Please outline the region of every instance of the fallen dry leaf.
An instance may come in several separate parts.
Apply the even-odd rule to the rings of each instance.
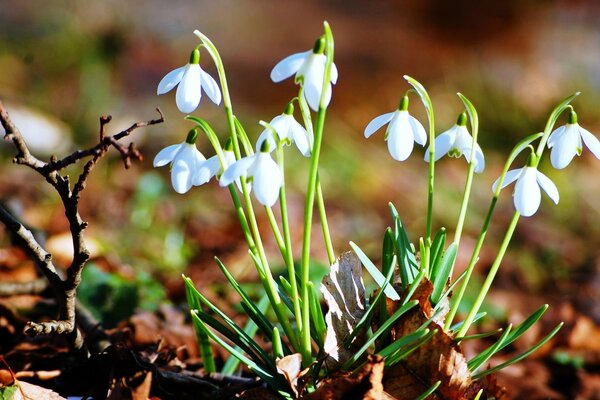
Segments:
[[[348,337],[365,312],[365,290],[362,278],[362,269],[360,261],[354,252],[346,252],[331,266],[329,275],[323,278],[320,289],[329,308],[325,316],[327,327],[324,349],[328,356],[325,363],[328,368],[334,369],[350,358],[363,343],[360,335],[355,338],[348,349],[343,344],[344,339]]]
[[[392,400],[394,397],[385,392],[382,384],[382,380],[384,371],[384,362],[383,358],[376,356],[369,356],[368,360],[362,368],[356,373],[340,373],[336,376],[322,381],[316,391],[304,397],[306,400],[331,400],[356,399],[379,400]]]
[[[415,350],[403,360],[387,369],[383,381],[386,392],[400,399],[415,399],[437,382],[441,380],[441,385],[430,398],[434,399],[459,400],[468,400],[474,397],[480,389],[484,389],[486,398],[494,396],[500,400],[502,391],[493,381],[472,381],[470,372],[467,365],[467,361],[458,344],[443,331],[436,318],[430,323],[429,329],[436,331],[432,338]],[[433,310],[429,301],[433,288],[432,282],[423,279],[412,298],[419,301],[419,306],[411,310],[402,318],[398,320],[392,329],[391,335],[393,341],[415,331],[429,319],[433,316]],[[391,313],[400,303],[388,300],[388,307]]]
[[[31,399],[40,400],[67,400],[61,396],[57,393],[49,389],[38,386],[27,382],[21,381],[15,381],[18,385],[20,390],[17,390],[14,395],[12,400],[33,400]]]
[[[301,376],[302,359],[302,355],[299,353],[295,353],[277,360],[276,362],[277,372],[284,376],[297,397],[298,396],[297,385],[298,378]]]

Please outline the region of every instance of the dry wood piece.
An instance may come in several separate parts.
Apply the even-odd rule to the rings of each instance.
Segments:
[[[84,240],[84,234],[87,224],[81,217],[78,210],[79,199],[89,176],[101,157],[113,146],[121,155],[125,168],[129,168],[132,159],[142,159],[141,153],[132,144],[126,147],[120,144],[119,140],[130,135],[135,129],[164,122],[162,114],[158,108],[159,118],[144,122],[137,122],[127,129],[113,135],[106,135],[106,126],[111,120],[110,116],[100,116],[100,126],[99,141],[95,146],[82,150],[78,150],[60,160],[53,156],[49,162],[45,162],[32,155],[19,130],[11,120],[7,111],[0,100],[0,121],[5,131],[5,140],[12,142],[17,152],[13,162],[29,167],[45,178],[59,196],[63,204],[68,222],[74,251],[73,257],[64,277],[58,272],[53,262],[52,257],[36,239],[30,230],[22,224],[0,203],[0,219],[15,238],[16,244],[26,251],[30,258],[35,262],[46,278],[59,304],[59,319],[42,323],[29,322],[26,328],[27,333],[33,335],[57,333],[58,334],[70,334],[76,349],[84,349],[83,337],[76,327],[76,291],[80,283],[83,268],[89,258],[89,253]],[[72,185],[69,175],[61,175],[60,170],[85,158],[89,158]]]

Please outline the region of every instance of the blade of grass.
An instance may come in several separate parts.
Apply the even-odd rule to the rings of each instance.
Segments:
[[[438,381],[432,385],[429,389],[422,394],[416,398],[414,399],[417,400],[424,400],[433,393],[434,393],[441,384],[441,381]]]
[[[386,279],[383,275],[366,255],[356,244],[352,242],[348,242],[357,255],[365,268],[373,278],[379,287],[382,288]],[[387,297],[393,300],[399,300],[400,296],[392,286],[386,286],[384,290]]]
[[[434,289],[431,295],[431,299],[434,304],[437,304],[439,302],[441,295],[444,290],[449,278],[452,271],[452,267],[456,258],[457,254],[457,247],[456,243],[452,243],[444,253],[441,259],[439,267],[437,268],[437,272],[435,276],[432,276]]]

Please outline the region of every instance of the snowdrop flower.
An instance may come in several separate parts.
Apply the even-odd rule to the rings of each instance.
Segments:
[[[160,95],[168,92],[178,85],[176,96],[176,103],[179,110],[184,113],[191,113],[197,108],[201,99],[203,89],[210,99],[218,106],[221,101],[221,93],[218,85],[214,79],[207,73],[202,70],[199,64],[200,54],[199,49],[195,49],[191,54],[189,63],[168,73],[160,82],[157,89],[157,94]]]
[[[261,148],[264,141],[269,140],[270,149],[274,149],[276,145],[273,139],[273,132],[274,130],[280,140],[287,144],[295,143],[302,156],[309,157],[311,152],[311,146],[308,133],[304,127],[298,122],[293,117],[294,108],[292,103],[289,103],[284,113],[272,119],[268,126],[273,129],[266,128],[259,137],[257,143],[257,148]]]
[[[427,140],[427,135],[423,127],[420,122],[408,113],[408,105],[409,101],[407,96],[403,96],[399,107],[396,111],[378,116],[371,121],[365,129],[364,135],[367,139],[384,125],[389,123],[385,136],[388,146],[389,151],[393,158],[398,161],[403,161],[407,159],[413,150],[414,142],[424,146]]]
[[[223,174],[224,170],[236,162],[236,158],[232,146],[231,140],[229,137],[223,151],[224,164],[223,168],[217,154],[204,161],[199,165],[197,170],[192,177],[192,184],[195,186],[200,186],[208,182],[212,177]],[[242,191],[240,179],[236,179],[235,182],[239,190]],[[248,189],[250,190],[250,185],[248,185]]]
[[[568,123],[560,127],[553,131],[549,138],[547,145],[552,149],[550,158],[552,166],[557,169],[561,169],[566,167],[571,162],[575,155],[580,156],[583,148],[582,141],[596,158],[600,159],[600,141],[592,134],[587,130],[581,127],[577,121],[577,115],[574,110],[570,112]]]
[[[295,74],[295,83],[302,83],[304,90],[304,96],[310,107],[313,111],[318,111],[324,80],[326,57],[324,53],[326,42],[323,36],[316,41],[313,49],[305,52],[296,53],[285,58],[276,64],[270,75],[271,79],[275,82],[279,82]],[[338,76],[338,72],[336,66],[332,62],[330,74],[330,81],[325,92],[324,105],[327,106],[331,99],[332,91],[331,84],[336,84]]]
[[[553,182],[545,175],[532,166],[526,166],[519,169],[508,171],[505,177],[501,188],[505,187],[516,180],[516,183],[513,195],[513,200],[515,208],[522,216],[528,217],[534,214],[538,209],[541,202],[541,187],[556,205],[559,201],[559,193],[557,188]],[[497,189],[498,179],[493,186],[493,191]]]
[[[220,182],[221,187],[227,186],[240,177],[245,174],[247,179],[251,179],[254,187],[254,192],[258,201],[265,206],[271,207],[276,203],[283,180],[283,175],[277,163],[271,158],[269,149],[270,145],[268,140],[265,140],[262,145],[256,153],[250,156],[239,159],[225,171],[221,177]]]
[[[201,164],[205,161],[205,157],[198,151],[195,144],[198,134],[196,130],[192,129],[188,134],[185,142],[178,144],[169,146],[160,151],[156,156],[153,162],[154,167],[159,167],[170,164],[171,170],[171,180],[174,190],[178,193],[183,194],[191,189],[193,182],[193,175]]]
[[[467,162],[470,162],[471,151],[473,139],[466,127],[466,122],[467,118],[466,113],[462,112],[459,116],[456,124],[451,128],[439,135],[435,140],[435,161],[437,161],[446,154],[452,157],[458,158],[464,155]],[[475,144],[474,172],[479,173],[483,172],[485,165],[484,155],[478,143]],[[425,161],[429,162],[430,156],[428,147],[425,153]]]

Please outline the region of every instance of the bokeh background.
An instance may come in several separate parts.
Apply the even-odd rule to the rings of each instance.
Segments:
[[[168,71],[185,64],[198,39],[191,32],[198,28],[215,42],[224,61],[235,112],[254,139],[262,131],[257,122],[279,114],[297,90],[291,81],[275,84],[268,79],[271,68],[286,55],[310,49],[325,19],[331,24],[336,41],[335,59],[340,75],[327,117],[321,173],[337,252],[348,250],[352,239],[377,260],[383,231],[390,222],[387,202],[395,202],[415,243],[424,231],[426,203],[426,167],[419,147],[409,161],[400,164],[389,157],[381,131],[366,142],[361,132],[372,117],[394,110],[408,86],[401,76],[408,74],[423,82],[433,99],[438,133],[452,126],[463,107],[454,93],[464,93],[475,105],[480,115],[480,141],[487,159],[486,171],[476,179],[459,264],[465,264],[491,198],[491,183],[497,178],[509,149],[522,137],[542,130],[553,106],[576,90],[583,93],[574,103],[581,125],[600,136],[600,3],[592,0],[475,2],[471,1],[276,1],[256,0],[193,1],[189,0],[17,1],[0,0],[0,96],[38,155],[65,154],[79,146],[91,145],[97,139],[99,115],[112,114],[111,131],[116,132],[136,121],[154,118],[158,106],[165,115],[166,123],[135,132],[133,138],[146,157],[126,172],[116,154],[98,168],[83,196],[83,217],[91,222],[88,236],[95,246],[96,267],[89,269],[103,278],[132,281],[145,288],[138,302],[125,304],[152,308],[158,298],[182,299],[181,271],[190,274],[201,288],[226,299],[212,256],[219,255],[241,280],[254,278],[227,195],[215,182],[180,197],[170,189],[167,169],[152,170],[152,158],[164,146],[182,141],[191,125],[176,108],[173,92],[157,98],[156,85]],[[554,171],[545,159],[540,168],[559,186],[561,201],[556,207],[545,197],[537,215],[522,219],[495,286],[497,294],[490,305],[501,317],[515,302],[532,308],[544,302],[569,304],[600,323],[600,257],[600,163],[586,150],[566,170]],[[67,229],[58,201],[38,177],[10,162],[13,149],[7,144],[1,147],[0,196],[30,224],[46,232],[55,252],[69,252],[64,240]],[[464,160],[444,159],[437,165],[435,227],[446,226],[451,231],[456,222],[466,171]],[[503,193],[479,266],[483,271],[489,266],[513,210],[509,190]],[[300,227],[307,163],[294,155],[288,175],[292,220]],[[226,132],[223,111],[204,99],[195,114],[209,121],[218,132]],[[131,310],[111,305],[105,311],[115,322]],[[413,96],[410,111],[425,123],[423,108]],[[205,52],[200,64],[214,76],[215,68]],[[315,258],[325,260],[316,229]],[[212,153],[206,141],[198,144],[207,157]],[[112,272],[121,278],[108,278],[104,272]]]

